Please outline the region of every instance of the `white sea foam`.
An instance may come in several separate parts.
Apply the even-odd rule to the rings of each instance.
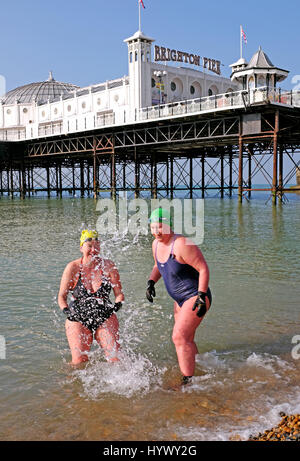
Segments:
[[[208,352],[201,354],[196,355],[196,362],[199,366],[205,370],[210,371],[210,370],[214,371],[219,369],[223,369],[227,367],[227,366],[224,359],[220,358],[220,357],[215,350],[214,351]]]
[[[291,414],[300,413],[300,386],[291,386],[297,378],[297,370],[295,364],[275,355],[264,353],[252,353],[247,356],[234,353],[230,354],[223,354],[213,351],[197,356],[197,364],[205,371],[204,375],[194,377],[191,385],[184,387],[182,391],[186,393],[199,393],[199,395],[212,396],[219,404],[222,413],[223,402],[219,400],[217,394],[223,386],[222,396],[231,396],[228,405],[228,417],[231,413],[237,415],[229,421],[222,418],[211,431],[208,427],[169,425],[168,430],[176,434],[177,439],[194,441],[198,440],[223,441],[234,439],[248,440],[251,435],[255,435],[277,425],[281,421],[280,413]],[[234,397],[237,392],[236,398],[241,400],[236,402]],[[220,412],[216,408],[216,415]],[[239,416],[235,413],[239,411]]]
[[[140,354],[127,354],[123,352],[119,353],[120,362],[106,362],[101,359],[99,352],[94,352],[90,354],[90,361],[84,369],[74,371],[74,377],[80,380],[82,387],[82,396],[92,399],[96,399],[100,398],[106,394],[121,396],[129,398],[136,394],[140,395],[154,390],[159,386],[161,386],[162,376],[165,370],[156,367],[145,357]]]
[[[253,353],[247,358],[246,362],[247,366],[262,368],[273,373],[279,378],[282,376],[282,371],[289,371],[293,369],[293,367],[291,364],[277,356],[266,353],[259,354]]]
[[[169,424],[167,430],[176,434],[177,440],[194,441],[221,441],[238,440],[247,441],[251,435],[255,436],[277,425],[281,419],[280,413],[291,414],[300,414],[300,387],[297,387],[292,395],[286,395],[283,403],[277,404],[271,399],[264,408],[258,401],[255,413],[251,415],[252,422],[249,418],[240,423],[235,424],[234,421],[218,423],[212,430],[211,428],[192,425],[187,426],[173,425]],[[262,396],[265,404],[267,400]]]

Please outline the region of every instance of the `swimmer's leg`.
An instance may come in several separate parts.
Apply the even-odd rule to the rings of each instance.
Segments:
[[[107,360],[111,362],[119,361],[117,354],[120,348],[119,342],[119,323],[116,315],[112,314],[102,325],[98,327],[95,333],[95,338],[98,343],[104,350],[105,355]]]
[[[72,356],[72,364],[75,365],[88,361],[87,353],[90,349],[91,345],[93,341],[93,336],[91,331],[79,322],[71,321],[67,319],[65,325],[67,338],[68,340]]]
[[[174,313],[175,321],[172,338],[175,346],[178,359],[179,366],[183,376],[193,376],[195,369],[195,357],[198,352],[197,346],[194,341],[195,333],[203,318],[199,318],[196,313],[192,309],[197,298],[197,295],[185,301],[181,308],[175,302]]]
[[[175,324],[178,317],[178,313],[179,313],[181,309],[179,305],[178,306],[177,302],[174,302],[174,316]],[[192,341],[195,353],[196,356],[199,353],[198,348],[195,342],[194,343],[194,338],[193,336],[193,341]],[[194,334],[195,336],[195,333]]]

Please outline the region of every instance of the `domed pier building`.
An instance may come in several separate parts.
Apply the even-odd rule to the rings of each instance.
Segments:
[[[155,118],[161,110],[162,106],[172,105],[172,113],[177,112],[174,103],[181,101],[194,101],[200,98],[212,98],[216,95],[238,91],[242,86],[238,80],[233,81],[221,76],[221,64],[219,60],[199,56],[194,54],[157,45],[153,46],[154,40],[138,30],[135,34],[124,41],[128,47],[128,76],[81,88],[71,83],[63,83],[55,80],[51,71],[47,81],[28,84],[10,91],[0,99],[0,140],[12,140],[33,139],[46,136],[91,130],[104,125],[120,125],[148,118]],[[209,109],[209,99],[205,102]]]

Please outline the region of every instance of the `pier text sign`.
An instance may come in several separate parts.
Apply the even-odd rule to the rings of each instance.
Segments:
[[[213,72],[219,75],[221,74],[221,61],[205,57],[176,50],[155,45],[155,61],[167,61],[180,62],[198,66],[202,66],[203,68]]]

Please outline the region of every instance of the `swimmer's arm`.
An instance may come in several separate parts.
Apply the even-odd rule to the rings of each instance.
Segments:
[[[58,294],[58,304],[61,310],[68,307],[67,301],[67,297],[69,292],[72,287],[72,281],[74,274],[74,265],[71,261],[66,267],[63,273],[60,285],[59,293]]]
[[[204,257],[200,249],[190,240],[183,237],[176,240],[176,244],[175,253],[180,258],[180,262],[188,264],[194,268],[199,272],[199,281],[198,290],[206,293],[208,288],[209,282],[209,269]]]
[[[123,302],[125,298],[123,293],[122,286],[120,279],[119,273],[115,265],[111,260],[109,263],[109,274],[110,282],[111,282],[115,297],[115,301],[116,303],[121,302]]]
[[[152,280],[156,283],[161,277],[161,275],[156,265],[154,265],[150,275],[148,279],[148,280]]]
[[[152,280],[156,283],[161,277],[161,275],[158,269],[156,260],[155,255],[155,249],[157,244],[158,243],[154,240],[152,244],[152,248],[153,256],[155,263],[152,270],[150,275],[148,279],[148,280]]]

